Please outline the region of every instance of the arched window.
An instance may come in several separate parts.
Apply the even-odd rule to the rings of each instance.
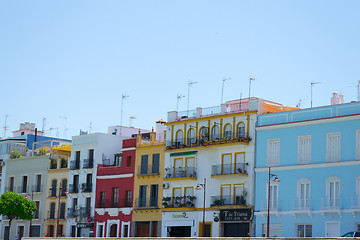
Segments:
[[[177,145],[183,145],[183,132],[182,130],[178,130],[176,133],[176,141]]]
[[[201,127],[200,130],[200,139],[203,140],[209,140],[209,131],[208,127]]]
[[[61,196],[66,196],[67,186],[67,179],[63,179],[62,182]]]
[[[188,137],[187,141],[189,141],[186,143],[191,145],[195,143],[195,130],[192,128],[191,127],[188,131]]]
[[[232,137],[231,124],[226,124],[224,128],[224,137],[226,138],[230,138]]]
[[[56,197],[57,187],[57,181],[55,178],[53,181],[52,179],[51,191],[50,196],[52,197]]]
[[[54,219],[55,217],[55,204],[53,201],[50,205],[50,208],[49,219]]]
[[[110,237],[117,237],[117,224],[112,224],[110,227]]]
[[[48,228],[48,233],[49,237],[54,237],[54,226],[53,225],[49,225]]]
[[[218,140],[219,138],[219,126],[215,125],[214,125],[212,129],[211,136],[211,140]]]
[[[238,138],[244,138],[245,136],[245,124],[243,122],[239,122],[241,123],[238,123],[238,128],[237,126],[238,134]]]

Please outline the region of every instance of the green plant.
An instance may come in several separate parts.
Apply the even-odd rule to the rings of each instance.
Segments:
[[[50,162],[50,169],[56,169],[57,167],[57,160],[55,159],[51,159]]]
[[[65,158],[61,158],[61,168],[66,168],[68,164],[68,162]]]
[[[10,154],[10,158],[13,159],[22,158],[21,154],[17,151],[11,151]]]
[[[30,220],[34,218],[33,212],[36,210],[36,206],[34,202],[30,200],[27,199],[21,195],[9,191],[4,193],[3,193],[0,198],[0,214],[3,216],[7,216],[9,219],[9,228],[8,235],[7,239],[11,239],[9,237],[10,233],[11,223],[13,219],[18,220],[16,219]]]
[[[45,149],[40,149],[38,153],[39,156],[46,155],[46,153],[47,153]]]

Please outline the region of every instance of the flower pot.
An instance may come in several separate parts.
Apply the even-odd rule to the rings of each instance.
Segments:
[[[207,146],[209,144],[207,143],[203,143],[203,146]]]
[[[166,148],[168,151],[171,147],[170,146],[166,146]]]

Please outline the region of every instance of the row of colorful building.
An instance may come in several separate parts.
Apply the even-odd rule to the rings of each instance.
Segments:
[[[360,102],[343,103],[335,93],[331,105],[306,109],[293,108],[259,98],[254,98],[229,101],[219,106],[208,108],[198,108],[184,112],[168,111],[167,121],[160,120],[156,122],[156,129],[150,131],[129,127],[117,126],[109,127],[107,133],[97,133],[75,136],[70,140],[50,138],[33,133],[34,127],[27,124],[14,133],[14,138],[0,140],[1,192],[11,190],[32,199],[38,208],[31,222],[19,220],[12,225],[10,237],[18,232],[22,236],[56,236],[79,237],[83,236],[106,237],[185,237],[208,236],[216,237],[249,236],[261,237],[267,234],[268,219],[270,236],[287,237],[329,237],[360,229]],[[6,236],[9,230],[7,217],[2,217],[0,236]],[[22,158],[14,157],[13,150],[21,154]]]

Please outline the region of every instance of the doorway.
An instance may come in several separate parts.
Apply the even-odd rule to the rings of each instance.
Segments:
[[[249,223],[224,223],[223,226],[223,237],[249,237],[250,235],[250,230]]]
[[[170,228],[169,235],[169,237],[191,237],[191,227],[189,226],[179,226],[175,227],[167,227]]]
[[[110,237],[117,237],[117,224],[112,224],[110,227]]]
[[[326,233],[326,237],[339,237],[340,235],[340,223],[338,222],[326,222],[325,233]]]

